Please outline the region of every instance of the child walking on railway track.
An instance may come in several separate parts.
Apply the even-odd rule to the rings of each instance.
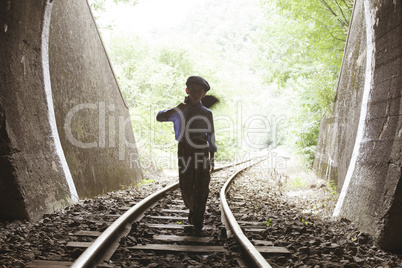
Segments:
[[[186,101],[171,109],[159,111],[157,115],[157,121],[161,122],[170,121],[174,124],[175,137],[178,142],[179,185],[185,205],[189,210],[188,222],[193,224],[196,232],[200,232],[203,227],[203,223],[206,204],[209,192],[210,173],[214,168],[214,155],[217,150],[214,131],[213,115],[211,111],[202,105],[202,99],[210,89],[210,86],[206,80],[199,76],[191,76],[187,79],[185,92],[188,94]]]

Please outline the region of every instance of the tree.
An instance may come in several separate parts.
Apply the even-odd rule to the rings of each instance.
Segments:
[[[314,158],[321,115],[330,110],[334,100],[336,88],[336,82],[340,68],[353,5],[351,0],[263,0],[263,6],[265,11],[266,23],[264,29],[256,39],[259,44],[261,54],[257,65],[264,70],[262,74],[267,83],[276,82],[278,88],[277,93],[282,96],[291,95],[290,102],[295,111],[291,117],[290,132],[294,133],[296,146],[301,153],[305,154],[310,164]]]
[[[120,3],[125,4],[132,6],[134,6],[138,4],[138,0],[87,0],[90,5],[98,27],[101,32],[105,29],[108,30],[112,30],[114,26],[113,23],[108,22],[108,23],[101,22],[100,18],[105,15],[105,14],[107,10],[111,5],[115,5]]]

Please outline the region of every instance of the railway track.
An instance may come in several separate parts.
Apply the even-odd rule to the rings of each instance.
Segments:
[[[236,221],[235,216],[239,214],[245,206],[244,200],[231,193],[231,209],[227,203],[226,197],[232,182],[241,171],[262,160],[262,158],[256,158],[233,165],[217,168],[212,175],[211,184],[219,185],[220,192],[211,191],[206,211],[205,228],[201,234],[195,234],[192,226],[188,224],[187,219],[188,211],[183,204],[177,182],[141,200],[122,205],[119,210],[126,211],[121,217],[119,213],[105,215],[103,224],[98,224],[102,228],[90,227],[86,230],[80,230],[73,234],[77,239],[66,244],[71,248],[71,252],[83,252],[78,249],[87,249],[73,262],[56,263],[45,261],[34,261],[28,267],[91,267],[112,267],[116,266],[125,267],[143,267],[154,264],[158,267],[185,267],[190,266],[199,267],[217,260],[214,266],[237,267],[271,267],[262,255],[269,254],[275,254],[290,255],[286,248],[274,247],[271,242],[253,238],[252,243],[247,237],[253,237],[260,232],[266,231],[266,224],[259,222]],[[181,255],[179,263],[171,263],[177,260],[177,255]],[[135,205],[130,207],[126,205]]]

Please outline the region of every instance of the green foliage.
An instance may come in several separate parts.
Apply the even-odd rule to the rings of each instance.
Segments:
[[[103,16],[104,16],[108,9],[111,5],[122,4],[126,4],[130,6],[134,6],[138,4],[138,0],[87,0],[91,7],[92,11],[92,12],[97,22],[98,27],[100,31],[105,30],[111,30],[113,29],[115,25],[114,24],[109,22],[107,23],[100,23],[99,18]]]
[[[262,144],[262,148],[271,148],[290,140],[311,164],[314,156],[321,116],[330,110],[334,99],[336,82],[342,58],[344,44],[351,11],[351,0],[261,0],[261,7],[258,1],[244,1],[240,0],[220,1],[207,0],[196,4],[183,15],[183,20],[178,26],[154,28],[145,33],[135,33],[117,28],[117,19],[106,18],[108,8],[117,3],[126,7],[137,5],[137,0],[90,0],[96,18],[105,18],[98,21],[122,91],[130,107],[136,141],[143,167],[162,168],[164,163],[155,159],[177,154],[172,124],[156,122],[155,117],[158,111],[176,106],[185,99],[185,79],[190,75],[198,74],[204,76],[212,86],[211,93],[222,101],[213,108],[218,149],[217,160],[230,160],[242,150],[255,150],[252,145],[245,146],[244,138]],[[265,125],[270,129],[262,134],[251,134],[246,137],[248,128],[253,127],[257,129]],[[267,118],[269,124],[256,120],[251,126],[244,123],[249,119],[258,116]],[[265,14],[260,10],[264,8]]]
[[[266,0],[265,3],[269,3],[278,7],[281,15],[290,19],[303,28],[302,34],[308,42],[302,44],[311,58],[312,57],[317,59],[328,66],[339,66],[342,58],[343,50],[349,25],[353,3],[352,0]]]
[[[304,188],[307,186],[307,183],[303,180],[301,178],[295,177],[297,178],[292,178],[288,183],[288,187],[294,190],[296,190]]]
[[[297,85],[293,85],[294,93],[294,102],[297,103],[295,110],[290,119],[291,125],[290,123],[291,131],[295,137],[295,144],[298,152],[303,155],[308,165],[311,165],[314,159],[315,152],[318,138],[321,119],[323,115],[331,110],[334,101],[336,80],[335,76],[329,70],[318,69],[314,76],[309,79],[303,79],[303,83]]]
[[[91,4],[90,5],[95,12],[105,12],[107,4],[113,4],[124,3],[128,4],[132,6],[136,5],[138,2],[138,0],[89,0],[87,1]]]
[[[329,188],[331,192],[333,195],[333,196],[337,196],[337,186],[333,180],[330,180],[328,183]]]
[[[224,160],[230,161],[241,149],[241,143],[232,131],[220,131],[227,126],[227,121],[233,124],[233,128],[242,127],[242,123],[236,119],[236,102],[241,100],[245,107],[249,101],[241,96],[248,93],[249,89],[258,87],[255,75],[248,76],[242,75],[249,71],[249,65],[252,44],[250,37],[250,27],[256,27],[255,13],[251,11],[259,7],[255,4],[246,10],[237,8],[231,4],[229,9],[222,12],[223,3],[210,0],[200,9],[192,9],[188,15],[188,19],[179,28],[169,28],[169,32],[158,29],[141,36],[117,30],[107,31],[106,46],[124,96],[129,104],[137,146],[139,146],[141,163],[146,167],[163,168],[162,162],[155,158],[167,157],[176,154],[177,143],[174,139],[172,123],[157,123],[155,118],[158,111],[176,106],[185,99],[185,81],[189,75],[199,74],[206,78],[212,86],[211,93],[221,100],[213,109],[215,119],[225,117],[229,120],[215,120],[215,129],[217,133],[218,153],[215,158],[219,161]],[[248,6],[248,4],[238,1],[237,5]],[[234,18],[243,17],[242,21]],[[177,167],[172,163],[169,167]]]
[[[155,182],[155,180],[151,179],[144,179],[139,183],[137,183],[137,186],[140,187],[143,185],[149,184]]]
[[[166,108],[177,105],[184,97],[185,80],[187,76],[191,74],[193,63],[188,51],[179,48],[153,47],[136,37],[127,37],[122,34],[113,38],[109,45],[110,51],[110,55],[114,64],[123,93],[130,106],[135,108],[142,107],[148,112],[147,108],[154,104]]]
[[[137,144],[141,153],[141,160],[146,167],[159,165],[151,162],[146,164],[144,161],[160,150],[167,152],[173,152],[176,148],[173,131],[172,124],[168,124],[156,123],[155,117],[159,109],[168,109],[177,105],[184,100],[185,95],[185,82],[187,77],[193,73],[193,69],[196,65],[189,52],[184,49],[174,47],[160,46],[154,46],[147,43],[135,36],[127,36],[123,34],[118,34],[113,37],[108,45],[111,59],[114,65],[122,92],[130,107],[130,111],[133,122],[133,126]]]
[[[261,53],[257,65],[264,70],[262,74],[266,83],[278,83],[277,96],[283,97],[287,95],[292,96],[289,102],[294,111],[290,116],[290,122],[288,132],[294,135],[294,144],[299,153],[305,156],[307,163],[311,165],[314,158],[318,136],[321,116],[331,110],[335,96],[336,82],[341,64],[353,3],[351,0],[263,0],[262,4],[265,9],[266,22],[263,31],[256,37],[256,41],[259,45]]]

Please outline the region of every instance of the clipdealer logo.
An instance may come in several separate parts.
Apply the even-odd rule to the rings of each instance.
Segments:
[[[70,109],[65,118],[64,129],[66,136],[70,143],[79,148],[85,149],[96,148],[118,148],[119,156],[119,160],[125,160],[126,154],[126,148],[137,148],[134,140],[127,139],[127,131],[132,127],[130,116],[122,115],[115,115],[116,106],[113,104],[106,105],[105,101],[96,103],[87,103],[79,104]],[[98,126],[93,127],[96,122]],[[83,122],[83,117],[86,122]],[[90,127],[87,125],[93,125]]]
[[[79,148],[85,149],[98,148],[118,148],[119,160],[126,160],[129,155],[129,162],[136,162],[138,158],[138,154],[128,149],[135,149],[147,146],[156,147],[159,149],[173,145],[176,141],[172,135],[169,144],[159,145],[154,144],[155,136],[162,135],[156,131],[156,114],[160,110],[153,106],[149,107],[148,116],[133,115],[131,116],[118,114],[116,107],[113,103],[97,102],[99,103],[87,103],[79,104],[71,108],[66,115],[64,125],[64,129],[66,137],[70,143]],[[231,114],[222,114],[214,115],[215,134],[218,140],[222,137],[226,137],[232,141],[231,147],[241,148],[245,146],[250,148],[259,150],[269,148],[267,147],[275,148],[278,143],[278,131],[282,125],[286,124],[288,118],[284,115],[274,115],[266,116],[257,114],[245,115],[241,102],[237,102],[235,112]],[[128,138],[131,134],[132,124],[141,130],[136,132],[135,139]],[[209,131],[213,128],[204,120],[206,124],[205,131]],[[190,133],[183,133],[184,136],[191,134]],[[190,130],[197,132],[202,130]],[[168,161],[163,158],[163,162]],[[269,138],[269,142],[265,141]]]

